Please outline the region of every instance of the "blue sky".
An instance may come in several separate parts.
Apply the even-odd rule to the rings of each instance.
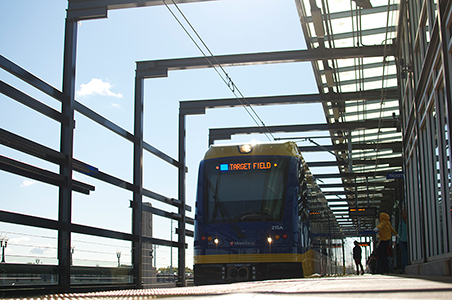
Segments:
[[[199,51],[165,6],[153,7],[109,11],[107,19],[92,20],[79,22],[76,72],[77,100],[132,133],[135,61],[201,56]],[[178,5],[215,55],[302,49],[306,48],[294,0],[224,0]],[[0,54],[61,90],[64,31],[67,2],[62,0],[20,1],[0,0]],[[150,79],[145,82],[145,112],[144,133],[145,141],[171,156],[177,158],[178,115],[179,101],[234,97],[231,92],[213,69],[170,72],[168,78]],[[317,93],[310,63],[289,63],[225,68],[235,84],[246,97]],[[77,113],[74,143],[74,157],[116,177],[132,182],[132,144]],[[131,212],[128,206],[131,193],[74,172],[75,179],[97,186],[90,196],[73,193],[73,222],[121,231],[130,232]],[[193,218],[198,165],[208,147],[208,128],[256,126],[243,107],[207,111],[206,115],[187,117],[187,202],[193,209],[189,214]],[[57,218],[58,188],[0,171],[1,209],[55,219]],[[0,94],[0,127],[59,151],[59,124]],[[6,254],[17,261],[34,260],[33,256],[56,257],[56,236],[54,232],[0,223],[0,231],[8,234],[11,242]],[[115,264],[115,251],[120,248],[125,263],[131,262],[128,244],[106,239],[95,239],[74,235],[74,264]],[[321,104],[258,107],[254,108],[265,123],[269,125],[325,123]],[[177,198],[177,169],[145,152],[144,159],[144,187],[168,197]],[[0,69],[0,79],[55,109],[60,109],[59,102],[22,83]],[[57,166],[0,146],[0,154],[58,173]],[[169,220],[156,218],[154,224],[154,235],[159,238],[170,239]],[[227,143],[268,140],[264,135],[237,136]],[[157,267],[169,265],[169,255],[166,247],[159,247]],[[308,154],[306,160],[332,160],[331,155]],[[192,263],[192,239],[188,237],[187,267]],[[145,198],[155,206],[169,210],[173,208]],[[43,263],[55,263],[55,259],[40,258]],[[92,251],[92,244],[100,245],[98,253]],[[174,249],[174,264],[178,263]],[[305,135],[294,133],[289,136]]]

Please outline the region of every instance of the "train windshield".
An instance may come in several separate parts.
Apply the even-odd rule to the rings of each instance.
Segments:
[[[204,190],[207,219],[208,223],[239,222],[254,222],[281,221],[283,217],[285,197],[289,165],[289,158],[277,158],[273,157],[268,159],[247,160],[227,159],[211,161],[207,161],[205,164]]]

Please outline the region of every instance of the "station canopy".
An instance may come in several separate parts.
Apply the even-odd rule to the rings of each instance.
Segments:
[[[308,49],[325,53],[324,59],[312,61],[312,66],[320,94],[333,95],[332,101],[322,103],[332,144],[327,146],[316,145],[332,154],[330,162],[307,162],[310,168],[317,167],[338,166],[339,174],[315,174],[319,185],[327,201],[344,236],[368,235],[375,226],[375,219],[378,213],[384,211],[390,213],[403,197],[402,148],[402,135],[400,126],[397,73],[395,56],[399,1],[385,0],[349,0],[337,1],[315,0],[295,0]]]

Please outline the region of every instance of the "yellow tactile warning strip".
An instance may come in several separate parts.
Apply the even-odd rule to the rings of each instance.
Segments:
[[[165,298],[169,300],[181,299],[192,300],[199,300],[202,295],[202,300],[233,300],[240,299],[263,300],[273,300],[290,297],[301,297],[305,299],[323,300],[344,299],[443,299],[448,300],[452,299],[452,277],[448,276],[437,277],[431,276],[389,275],[374,275],[366,274],[362,276],[351,275],[336,277],[324,277],[314,276],[302,279],[274,280],[253,282],[246,282],[230,284],[201,286],[195,287],[165,288],[123,290],[99,292],[58,294],[35,297],[21,298],[9,298],[16,300],[145,300],[159,298]]]
[[[9,298],[16,300],[87,300],[91,299],[100,300],[104,299],[113,300],[142,300],[167,297],[189,296],[212,295],[219,295],[228,293],[243,292],[250,290],[252,288],[267,286],[276,283],[273,281],[266,281],[264,282],[246,282],[233,284],[213,285],[188,287],[170,288],[142,289],[121,290],[113,291],[108,291],[85,293],[76,293],[56,294],[25,298]]]

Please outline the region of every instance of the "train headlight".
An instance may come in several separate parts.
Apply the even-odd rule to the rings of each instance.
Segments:
[[[239,152],[243,154],[247,154],[251,152],[252,152],[253,148],[253,145],[249,144],[245,144],[243,145],[239,145],[238,148]]]

